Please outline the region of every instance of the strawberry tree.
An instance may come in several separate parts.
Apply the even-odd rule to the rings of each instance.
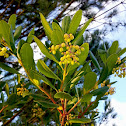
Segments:
[[[34,34],[34,29],[30,32],[26,40],[20,40],[17,47],[15,45],[15,41],[20,38],[22,27],[18,26],[15,30],[16,15],[12,15],[9,20],[8,23],[2,20],[0,22],[0,41],[1,45],[0,50],[0,56],[7,58],[11,56],[15,57],[20,65],[25,71],[26,75],[25,75],[4,63],[0,61],[0,67],[5,70],[9,72],[17,75],[17,79],[16,83],[13,87],[13,90],[10,90],[10,85],[6,82],[1,80],[0,83],[1,98],[0,109],[1,118],[5,125],[11,122],[5,119],[14,117],[12,109],[19,108],[22,113],[23,108],[27,108],[30,103],[32,107],[31,112],[31,118],[37,117],[38,121],[42,120],[39,124],[44,124],[46,125],[52,122],[58,126],[71,125],[76,125],[80,126],[83,124],[87,124],[94,125],[94,122],[98,115],[96,108],[101,100],[106,100],[108,97],[108,95],[112,95],[115,91],[111,85],[116,82],[110,82],[109,76],[112,74],[118,75],[120,77],[125,77],[126,65],[125,63],[126,57],[120,59],[120,56],[126,52],[126,48],[120,50],[119,46],[118,41],[114,41],[109,49],[107,50],[104,44],[104,50],[98,50],[98,53],[104,65],[100,66],[96,58],[89,48],[89,43],[84,42],[82,38],[84,32],[88,26],[96,17],[90,19],[78,30],[79,25],[82,17],[82,10],[78,10],[75,14],[72,19],[68,16],[64,17],[62,21],[61,27],[55,19],[50,25],[46,20],[42,13],[40,13],[40,18],[46,34],[51,43],[48,46],[42,43]],[[33,51],[30,45],[33,40],[34,39],[41,51],[45,55],[44,59],[39,59],[36,65],[33,56]],[[90,65],[92,63],[98,71],[97,73],[92,69]],[[36,91],[29,87],[29,83],[33,85]],[[53,64],[50,68],[48,58]],[[81,88],[77,88],[79,82],[81,84]],[[88,61],[86,60],[89,55],[91,60]],[[4,94],[7,93],[7,101]],[[3,93],[3,88],[5,88],[5,92]]]

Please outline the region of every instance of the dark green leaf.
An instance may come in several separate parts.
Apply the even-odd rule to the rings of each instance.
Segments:
[[[8,105],[13,105],[16,101],[17,95],[16,94],[12,94],[8,97],[7,102]]]
[[[104,86],[104,87],[99,88],[91,92],[92,95],[93,93],[93,96],[104,94],[108,91],[109,87],[108,86]]]
[[[89,50],[90,57],[92,61],[96,68],[100,71],[100,66],[96,58],[92,52],[90,51]]]

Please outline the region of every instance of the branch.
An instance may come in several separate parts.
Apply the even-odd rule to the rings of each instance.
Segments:
[[[0,111],[0,113],[7,107],[9,106],[7,105],[3,107]]]
[[[9,124],[10,122],[11,124],[11,121],[23,111],[27,106],[28,105],[32,103],[33,101],[33,99],[27,103],[26,104],[26,105],[22,107],[19,111],[8,120],[3,124],[5,126]]]

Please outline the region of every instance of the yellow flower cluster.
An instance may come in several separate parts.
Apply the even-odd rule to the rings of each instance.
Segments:
[[[9,57],[9,54],[7,52],[6,54],[7,50],[5,47],[1,48],[0,46],[0,56],[3,56],[7,58]]]
[[[25,89],[21,83],[21,88],[17,88],[17,95],[23,95],[24,92],[28,92],[28,90],[26,88]]]
[[[111,84],[107,84],[108,88],[109,86],[109,91],[104,94],[106,95],[110,94],[111,95],[115,93],[115,87],[113,88],[112,89]],[[103,81],[103,83],[101,83],[101,87],[107,86],[106,85],[106,81]]]
[[[120,67],[113,68],[112,74],[115,74],[115,78],[117,76],[121,78],[123,77],[123,79],[126,75],[126,63],[124,63],[119,66]]]
[[[49,48],[50,52],[51,54],[51,52],[55,55],[57,50],[59,50],[59,52],[63,55],[60,59],[59,65],[65,64],[69,64],[74,65],[75,63],[79,64],[79,60],[78,56],[80,55],[83,50],[84,52],[84,47],[81,47],[77,45],[73,45],[69,42],[73,39],[74,39],[74,36],[71,34],[67,35],[69,34],[64,34],[64,40],[65,42],[55,46],[53,45]]]
[[[42,114],[43,116],[43,110],[37,105],[39,104],[35,104],[34,107],[33,109],[32,107],[33,117],[37,117],[41,118]]]

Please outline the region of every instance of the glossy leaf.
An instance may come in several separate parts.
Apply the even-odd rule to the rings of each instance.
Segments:
[[[70,16],[65,16],[62,21],[62,29],[64,33],[67,33],[69,26],[69,25],[71,21]]]
[[[52,30],[49,25],[42,13],[38,13],[40,14],[41,21],[44,28],[46,34],[49,39],[50,39],[52,34]]]
[[[0,35],[1,33],[6,42],[9,47],[10,47],[10,28],[9,23],[8,25],[5,21],[1,20],[3,21],[0,21]]]
[[[78,33],[74,40],[72,42],[73,44],[81,37],[88,26],[93,19],[94,18],[92,18],[88,20],[81,29]]]
[[[111,46],[108,50],[108,54],[110,55],[116,53],[117,50],[119,45],[118,42],[119,41],[114,41]]]
[[[126,53],[126,48],[125,48],[120,51],[119,52],[118,54],[117,52],[118,56],[119,57],[125,53]]]
[[[55,98],[59,98],[71,100],[72,98],[72,97],[69,93],[63,92],[59,92],[55,94],[54,97]]]
[[[111,73],[113,68],[114,68],[118,57],[117,54],[113,54],[108,57],[106,63],[107,61],[108,70],[109,75]]]
[[[5,64],[1,62],[0,63],[0,68],[1,68],[11,73],[16,74],[14,73],[19,74],[20,74],[18,71],[13,68],[12,68]]]
[[[72,33],[70,34],[75,34],[78,27],[80,23],[82,16],[82,10],[78,10],[73,17],[70,23],[69,28],[67,33],[69,34]]]
[[[109,87],[108,86],[104,86],[104,87],[99,88],[91,92],[92,95],[93,93],[93,96],[104,94],[108,91]]]
[[[84,78],[85,78],[84,81],[84,88],[86,91],[90,90],[94,87],[96,82],[97,76],[94,72],[90,72],[86,74]]]
[[[22,29],[22,26],[18,26],[15,31],[14,36],[14,40],[16,40],[20,37]]]
[[[53,30],[51,38],[51,41],[53,44],[54,45],[60,44],[64,42],[64,39],[63,32],[60,27],[57,23],[53,22],[52,24]]]
[[[10,26],[11,27],[12,26],[13,31],[15,28],[16,19],[16,15],[14,14],[12,14],[9,19],[8,23]]]
[[[100,71],[100,66],[96,58],[92,52],[90,51],[89,50],[90,57],[92,61],[96,68]]]
[[[54,56],[55,55],[50,54],[48,50],[47,50],[45,46],[38,38],[34,36],[34,39],[37,44],[39,47],[42,53],[48,57],[50,59],[56,62],[57,64],[58,62]]]
[[[90,123],[91,121],[91,119],[85,118],[77,118],[79,119],[74,119],[68,120],[70,124],[71,123]]]
[[[60,80],[61,81],[59,77],[45,64],[43,60],[38,60],[37,65],[38,70],[43,74],[48,77],[51,78],[58,80]]]

